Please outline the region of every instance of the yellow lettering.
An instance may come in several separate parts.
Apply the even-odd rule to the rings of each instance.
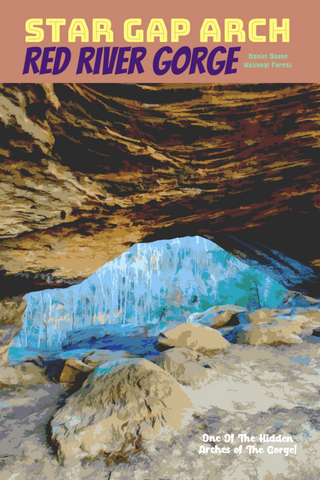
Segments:
[[[144,40],[144,34],[143,30],[138,30],[137,28],[135,35],[133,35],[132,31],[132,27],[135,26],[140,26],[141,24],[141,19],[137,18],[133,18],[131,19],[127,19],[124,23],[124,37],[125,41],[130,42],[143,42]]]
[[[60,41],[60,26],[62,26],[66,25],[66,19],[60,18],[48,18],[50,19],[46,19],[46,25],[48,25],[52,27],[52,42],[57,43],[61,42]]]
[[[94,18],[92,21],[92,27],[93,31],[92,36],[92,41],[95,42],[100,42],[100,37],[104,35],[106,43],[107,42],[113,42],[113,32],[111,29],[111,22],[109,19],[103,18]]]
[[[32,36],[26,36],[25,38],[25,42],[42,42],[44,39],[44,32],[42,28],[37,27],[37,25],[43,25],[43,20],[40,18],[32,18],[27,20],[25,26],[26,32],[32,34]]]
[[[212,18],[207,18],[209,19],[205,19],[201,27],[200,34],[200,42],[207,42],[209,37],[212,37],[213,42],[220,42],[221,40],[221,31],[218,23],[216,19]]]
[[[277,19],[273,18],[272,17],[269,21],[269,41],[272,42],[277,42],[277,37],[278,35],[282,35],[282,42],[289,42],[290,40],[290,19],[288,18],[282,19],[282,26],[280,27],[277,26]]]
[[[241,19],[231,18],[230,19],[226,18],[225,21],[225,42],[232,42],[232,38],[235,34],[237,37],[237,41],[240,42],[244,42],[246,41],[246,37],[245,33],[243,29],[243,22]]]
[[[257,35],[257,27],[263,25],[261,26],[266,25],[266,19],[262,18],[257,18],[259,19],[254,19],[250,20],[249,25],[249,31],[248,36],[249,34],[249,40],[253,42],[266,42],[266,36],[261,36]]]
[[[171,19],[171,42],[179,42],[179,37],[188,35],[190,32],[190,24],[189,20],[180,18],[175,18],[177,19]]]
[[[160,42],[167,42],[167,30],[164,22],[162,18],[157,18],[155,19],[151,19],[147,31],[147,42],[154,42],[155,37],[158,37]]]
[[[70,25],[68,32],[68,42],[75,42],[77,37],[80,37],[82,43],[83,42],[89,42],[89,31],[85,21],[83,18],[77,18],[73,19]]]

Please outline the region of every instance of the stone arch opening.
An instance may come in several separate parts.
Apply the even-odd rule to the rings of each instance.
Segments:
[[[8,357],[16,355],[24,348],[36,351],[43,349],[64,349],[95,345],[98,340],[110,334],[130,335],[132,337],[153,337],[154,342],[159,333],[185,322],[195,314],[201,314],[214,306],[223,308],[227,305],[249,310],[277,308],[284,299],[285,290],[279,283],[231,255],[212,242],[202,237],[185,237],[135,245],[111,262],[109,262],[80,284],[63,289],[51,289],[30,293],[23,298],[28,303],[23,316],[23,326],[15,341]],[[224,327],[236,326],[239,322],[237,318],[231,318],[225,322]]]
[[[318,115],[319,89],[318,84],[298,85],[270,84],[248,85],[30,85],[5,85],[1,91],[1,146],[4,157],[0,173],[4,191],[1,256],[2,297],[10,298],[43,288],[65,287],[83,280],[108,261],[118,256],[135,243],[192,235],[198,235],[212,240],[231,253],[262,269],[290,289],[319,298],[320,265],[317,229],[319,218],[319,172],[317,131],[319,127]]]

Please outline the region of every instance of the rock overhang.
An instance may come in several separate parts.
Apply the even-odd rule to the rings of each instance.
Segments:
[[[280,281],[288,288],[319,297],[320,256],[317,242],[320,172],[318,139],[320,90],[318,84],[294,85],[279,84],[239,85],[102,85],[22,84],[3,86],[1,90],[1,150],[3,161],[0,170],[3,194],[0,258],[3,283],[2,296],[12,296],[44,288],[62,287],[81,282],[106,262],[118,256],[135,243],[175,237],[200,235],[213,240],[227,250]]]

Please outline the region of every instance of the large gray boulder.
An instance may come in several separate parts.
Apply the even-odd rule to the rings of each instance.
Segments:
[[[297,322],[292,322],[289,320],[278,320],[272,324],[254,325],[241,325],[234,328],[228,336],[228,340],[233,343],[253,345],[259,346],[264,345],[272,346],[285,345],[290,346],[294,344],[298,344],[302,342],[301,338],[297,335],[301,332],[301,328]]]
[[[267,308],[262,308],[245,314],[241,314],[241,319],[244,319],[252,325],[260,325],[268,323],[270,324],[278,321],[276,317],[284,317],[290,315],[291,311],[291,308],[281,310],[274,308],[271,309]]]
[[[59,457],[62,461],[65,457],[92,458],[100,454],[115,455],[119,452],[123,455],[130,451],[136,451],[141,447],[141,442],[147,440],[156,435],[167,434],[179,428],[183,422],[184,416],[191,404],[187,396],[173,377],[158,366],[144,359],[119,359],[118,361],[105,363],[96,368],[89,376],[80,390],[76,392],[56,414],[51,423],[53,441],[57,444]]]

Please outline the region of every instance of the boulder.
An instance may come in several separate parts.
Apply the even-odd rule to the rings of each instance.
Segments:
[[[240,314],[240,323],[248,323],[252,325],[256,325],[271,324],[275,322],[278,322],[282,319],[277,317],[289,318],[287,317],[291,314],[291,309],[285,309],[281,310],[277,309],[270,309],[264,308],[251,312],[247,314]]]
[[[93,458],[101,454],[110,455],[115,455],[121,451],[122,458],[127,452],[139,450],[142,442],[155,436],[172,432],[182,425],[185,413],[191,406],[189,399],[175,379],[167,372],[145,359],[121,359],[114,362],[108,362],[101,365],[92,372],[79,390],[67,400],[66,404],[58,411],[51,422],[52,432],[52,439],[58,447],[58,455],[61,461],[66,457]]]
[[[93,350],[89,352],[82,350],[73,350],[66,353],[60,354],[56,357],[50,357],[42,359],[38,359],[33,363],[41,364],[42,367],[45,367],[47,376],[54,381],[61,384],[62,386],[71,388],[76,386],[78,389],[90,373],[101,364],[110,361],[114,361],[123,358],[134,358],[131,354],[124,351],[98,350]]]
[[[8,363],[0,366],[0,388],[4,388],[8,387],[13,388],[18,388],[23,391],[30,388],[35,388],[36,385],[41,384],[45,384],[49,383],[48,379],[45,374],[42,368],[32,363],[27,362],[16,365],[12,365]]]
[[[200,379],[208,378],[208,370],[198,363],[203,357],[203,355],[197,352],[184,348],[174,348],[161,353],[153,362],[171,374],[180,383],[188,385],[194,383]]]
[[[60,375],[59,382],[62,386],[68,387],[72,387],[78,384],[78,385],[82,383],[86,378],[88,374],[94,370],[94,367],[90,365],[90,366],[78,359],[74,358],[67,358],[65,362],[62,370]]]
[[[253,326],[269,325],[281,322],[281,319],[274,317],[268,316],[266,317],[260,318],[256,317],[252,319],[249,322],[250,325]]]
[[[257,326],[255,325],[242,325],[234,328],[232,332],[228,335],[228,340],[233,343],[253,345],[259,346],[262,345],[276,346],[281,345],[287,345],[298,344],[302,342],[301,338],[296,334],[301,332],[301,328],[297,324],[293,324],[289,321],[284,320],[280,323],[266,324]]]
[[[270,325],[276,326],[280,329],[278,330],[283,330],[285,333],[300,334],[302,330],[301,326],[299,322],[294,320],[288,319],[275,318],[273,323]]]
[[[299,307],[304,308],[309,306],[318,305],[319,307],[320,301],[319,299],[310,297],[299,292],[293,291],[288,291],[284,293],[284,300],[282,304],[287,307]]]
[[[245,308],[234,305],[228,305],[224,306],[216,306],[210,308],[204,312],[200,313],[194,313],[188,318],[187,323],[197,323],[214,328],[219,328],[224,326],[228,324],[231,325],[238,325],[239,323],[237,316],[238,313],[246,312],[247,310]]]
[[[255,325],[259,325],[265,323],[267,323],[265,319],[271,318],[273,317],[272,313],[273,315],[274,310],[263,308],[264,309],[259,309],[253,312],[246,314],[245,317],[249,322],[251,324]]]
[[[226,348],[228,346],[229,342],[223,338],[221,334],[216,330],[196,323],[190,324],[182,324],[172,329],[158,335],[158,339],[159,349],[163,348],[164,349],[172,347],[179,347],[186,348],[197,351],[206,355],[214,355],[218,350]]]
[[[301,329],[307,328],[308,324],[313,323],[306,316],[302,315],[296,315],[292,318],[291,322],[294,324],[299,325]]]
[[[299,309],[298,314],[296,317],[303,317],[307,320],[305,321],[310,324],[315,323],[320,323],[320,309],[316,308],[311,308],[307,309]]]
[[[320,328],[317,328],[313,330],[312,335],[318,337],[320,337]]]
[[[293,309],[294,314],[290,315],[291,316],[283,317],[290,321],[290,325],[296,325],[300,327],[300,329],[304,329],[316,324],[320,323],[320,310],[316,308],[304,309],[297,308],[299,309]],[[263,323],[272,323],[276,321],[280,324],[286,320],[277,318],[266,318]],[[254,324],[258,324],[256,321]]]

